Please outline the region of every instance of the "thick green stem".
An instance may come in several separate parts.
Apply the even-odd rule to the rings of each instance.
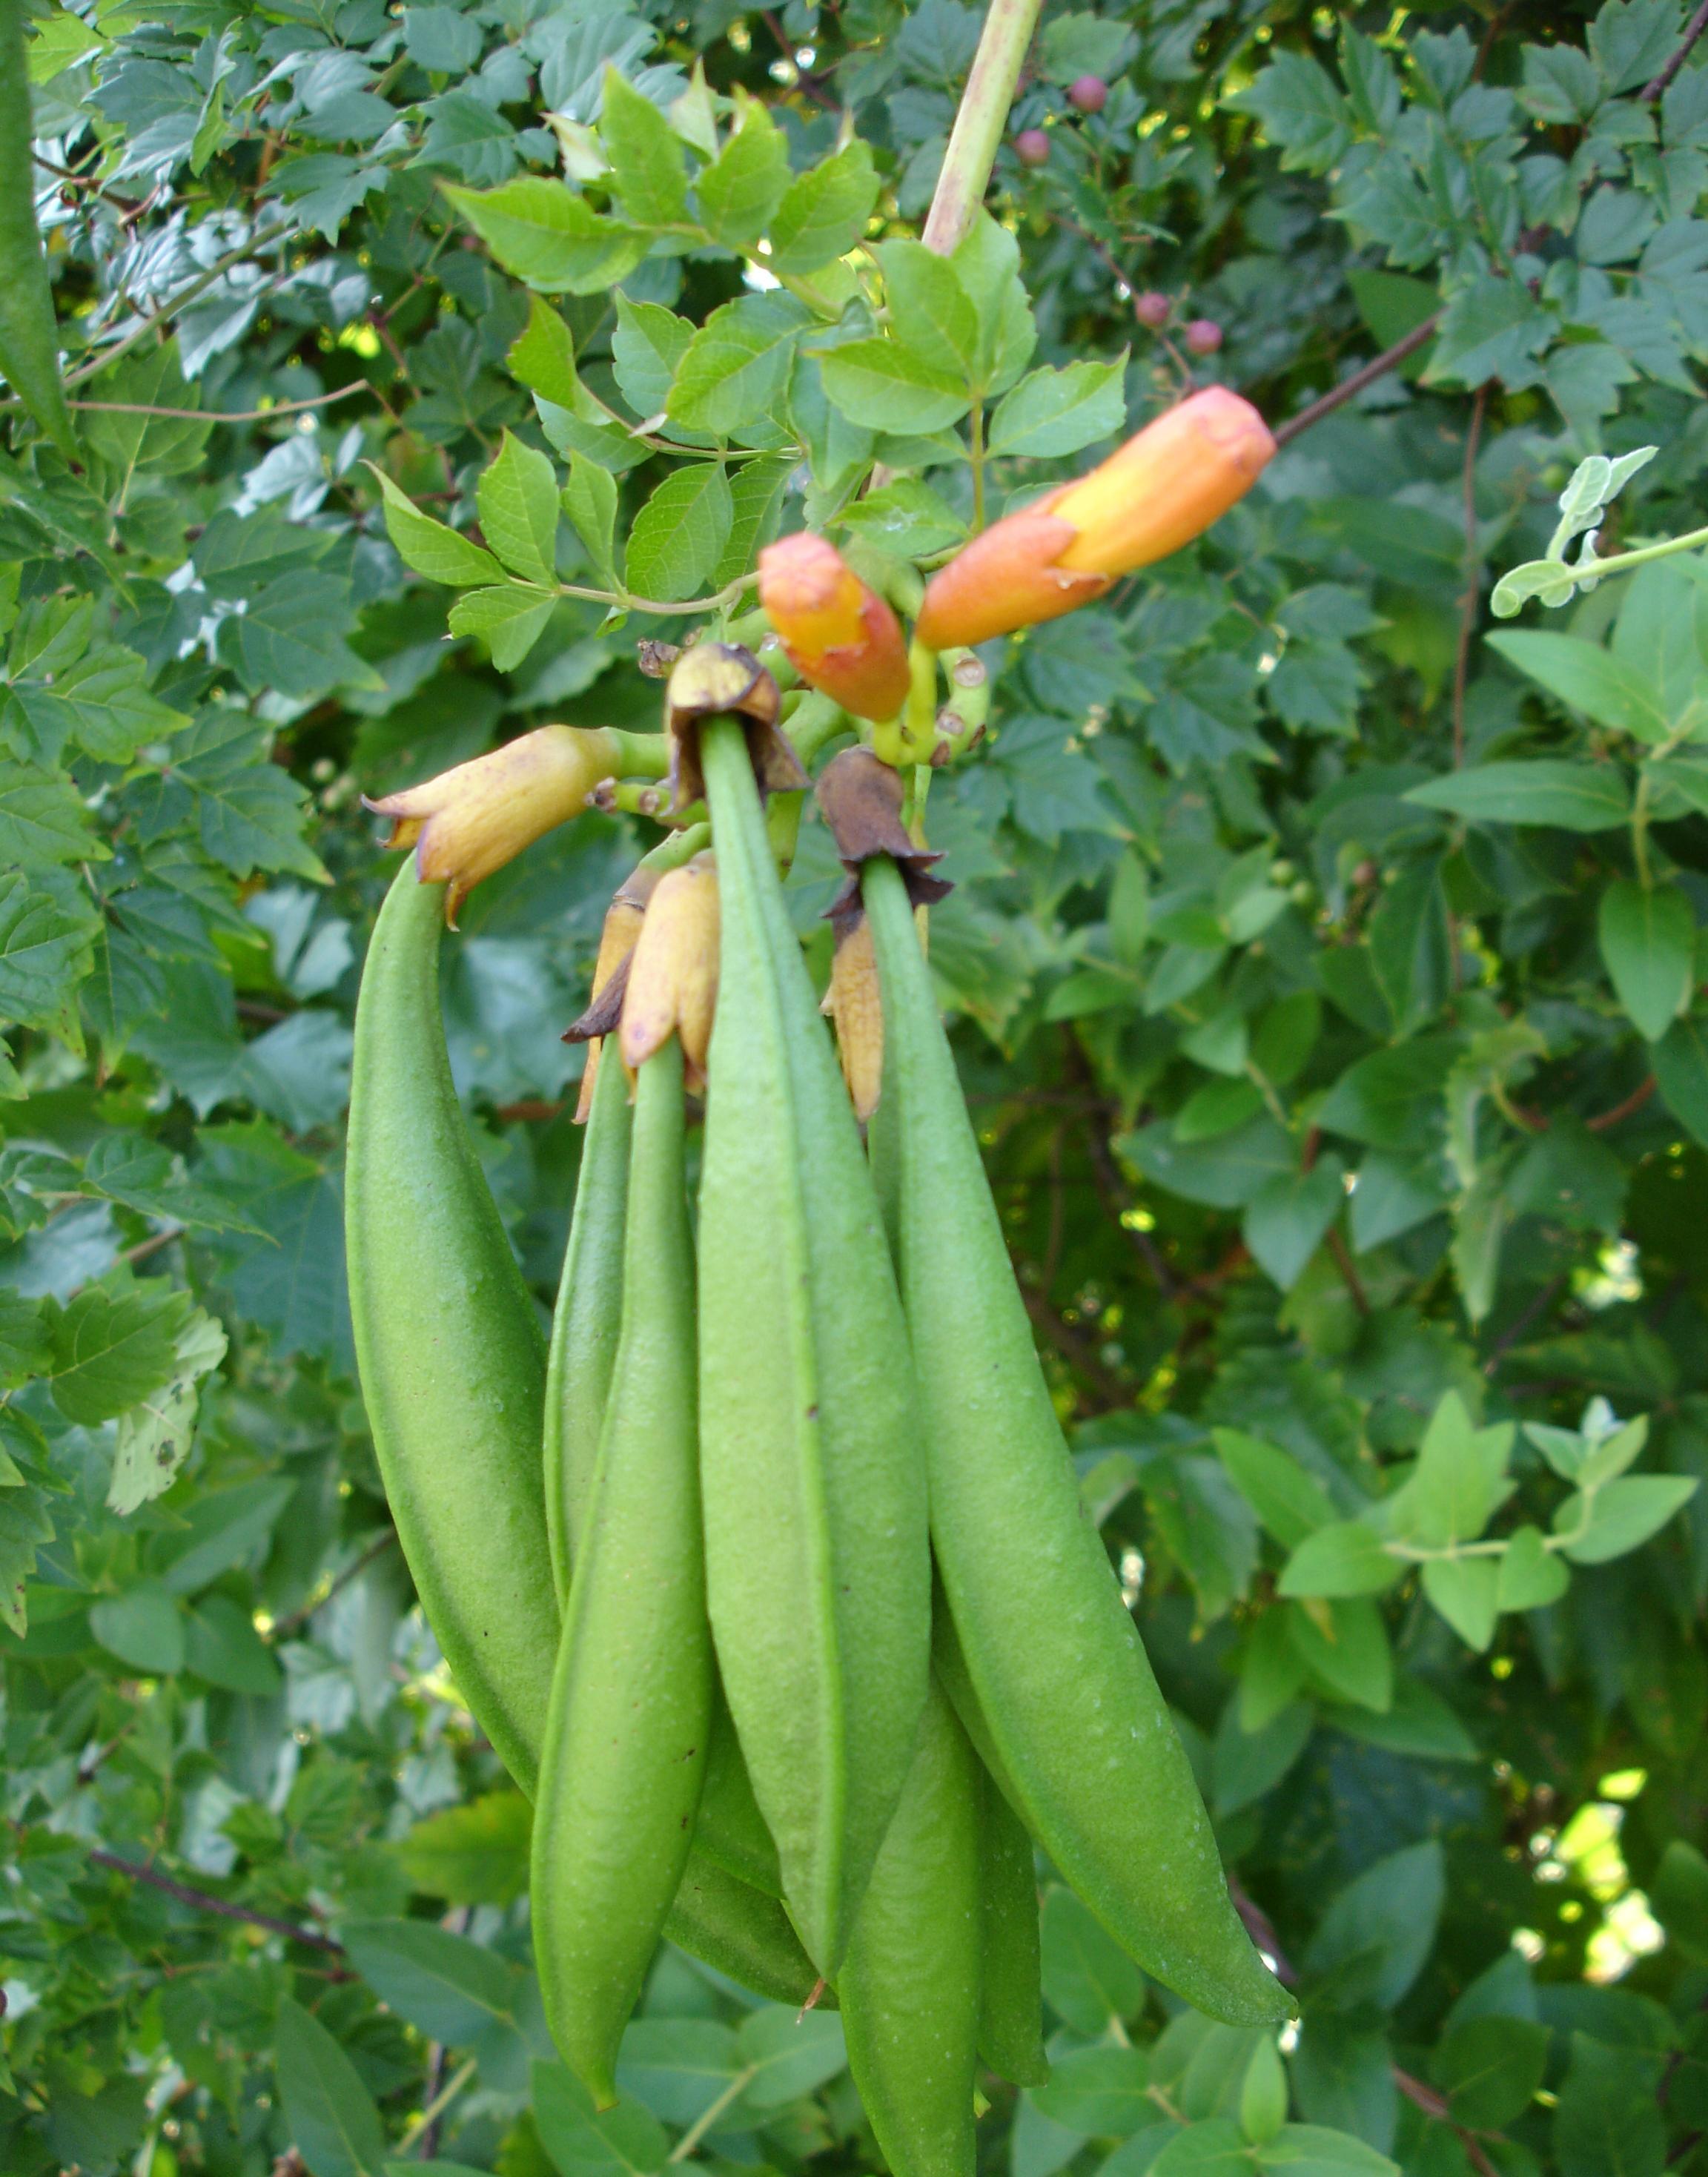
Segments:
[[[668,774],[669,757],[668,737],[663,734],[636,733],[619,728],[608,728],[621,759],[618,775],[624,778],[662,778]]]
[[[1647,850],[1647,833],[1650,819],[1650,794],[1651,776],[1646,767],[1640,772],[1630,820],[1630,827],[1634,865],[1640,882],[1645,892],[1652,889],[1653,881]]]
[[[641,858],[638,866],[661,875],[684,865],[712,843],[710,823],[700,822],[669,835]]]
[[[923,233],[925,246],[938,254],[950,255],[967,232],[982,200],[1040,8],[1041,0],[990,0],[978,49],[960,105]]]

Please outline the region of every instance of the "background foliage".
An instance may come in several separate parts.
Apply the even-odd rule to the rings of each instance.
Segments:
[[[1046,132],[1042,166],[999,156],[991,210],[952,271],[914,249],[980,23],[958,0],[423,4],[362,0],[79,0],[30,22],[38,185],[82,457],[74,467],[7,405],[0,474],[0,1607],[5,1691],[0,2167],[102,2177],[366,2177],[427,2155],[509,2177],[876,2167],[833,2018],[757,2007],[667,1953],[626,2050],[624,2107],[598,2122],[549,2053],[527,1961],[526,1811],[457,1706],[398,1562],[354,1385],[340,1251],[341,1131],[360,954],[387,872],[358,805],[546,719],[651,725],[633,642],[683,621],[601,601],[726,599],[765,536],[808,520],[869,549],[927,556],[1197,381],[1237,385],[1278,425],[1411,332],[1408,357],[1301,432],[1212,539],[1074,618],[994,649],[996,730],[930,802],[957,888],[931,946],[1029,1303],[1085,1477],[1254,1918],[1301,1995],[1284,2050],[1176,2012],[1054,1887],[1043,1908],[1055,2082],[985,2117],[982,2158],[1019,2177],[1264,2169],[1644,2176],[1702,2166],[1708,2126],[1708,587],[1687,555],[1486,632],[1492,576],[1544,555],[1578,461],[1657,445],[1607,508],[1602,551],[1696,527],[1708,459],[1708,74],[1675,0],[1378,11],[1187,0],[1046,13],[1010,126]],[[590,815],[479,890],[448,953],[448,1024],[471,1122],[527,1277],[548,1304],[575,1185],[570,1046],[604,900],[651,827]],[[820,968],[834,861],[809,822],[792,893]],[[1094,117],[1065,95],[1087,73],[1112,86]]]

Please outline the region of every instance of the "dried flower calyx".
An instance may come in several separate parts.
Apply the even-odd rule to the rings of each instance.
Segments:
[[[925,849],[911,838],[902,821],[903,781],[899,773],[867,749],[852,747],[836,756],[820,776],[816,788],[818,801],[850,881],[828,910],[832,919],[859,897],[859,871],[865,861],[880,854],[892,857],[901,869],[914,905],[930,904],[947,896],[952,885],[930,873],[930,865],[943,859],[941,850]]]
[[[739,646],[703,641],[684,652],[671,668],[666,691],[666,730],[671,741],[670,776],[674,808],[679,811],[705,796],[700,761],[699,727],[707,717],[734,714],[744,720],[756,777],[763,792],[799,791],[810,784],[810,778],[778,723],[781,697],[775,680],[750,651]]]

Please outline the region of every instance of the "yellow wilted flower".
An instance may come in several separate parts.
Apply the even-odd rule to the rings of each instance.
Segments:
[[[622,767],[619,741],[611,731],[548,725],[402,792],[363,802],[371,811],[394,820],[387,846],[414,848],[421,882],[446,882],[446,919],[454,926],[460,903],[472,887],[557,825],[581,813],[592,789]]]

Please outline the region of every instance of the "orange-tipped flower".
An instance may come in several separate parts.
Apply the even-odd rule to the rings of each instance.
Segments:
[[[716,1001],[718,966],[719,908],[714,857],[704,851],[683,867],[662,877],[647,905],[625,992],[619,1041],[624,1064],[634,1072],[675,1033],[682,1045],[687,1087],[702,1087]]]
[[[419,881],[447,883],[446,918],[454,927],[458,906],[472,888],[554,827],[582,811],[593,788],[621,766],[618,742],[608,731],[550,724],[412,788],[363,804],[373,811],[394,820],[389,848],[415,848]]]
[[[889,604],[864,584],[826,539],[801,532],[766,548],[758,556],[760,600],[789,658],[804,679],[830,696],[852,716],[887,721],[899,713],[909,695],[909,676],[906,643]]]
[[[934,650],[976,643],[1069,612],[1101,595],[1119,576],[1171,554],[1207,529],[1247,491],[1275,452],[1275,441],[1254,407],[1225,387],[1201,390],[1152,422],[1099,467],[991,526],[930,579],[916,630],[919,641]]]

